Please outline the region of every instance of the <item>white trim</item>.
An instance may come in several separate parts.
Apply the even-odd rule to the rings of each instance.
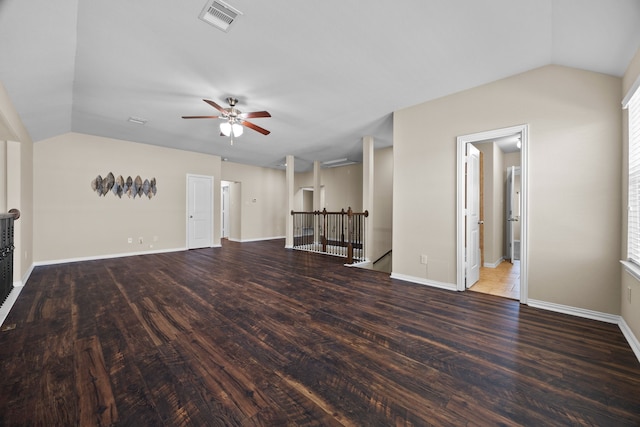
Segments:
[[[11,309],[17,300],[18,296],[24,287],[23,285],[17,286],[14,283],[14,287],[9,294],[4,302],[0,307],[0,327],[4,323]]]
[[[284,239],[287,237],[285,236],[277,236],[273,237],[254,238],[250,239],[241,239],[227,238],[227,240],[240,243],[256,242],[261,241]]]
[[[640,343],[633,333],[624,319],[624,318],[620,317],[620,320],[618,324],[619,327],[634,353],[640,362]]]
[[[490,268],[496,268],[502,263],[506,260],[505,259],[504,257],[500,257],[495,263],[485,263],[484,262],[483,267]]]
[[[24,286],[27,282],[35,266],[32,263],[23,276],[21,281],[13,281],[13,289],[7,297],[2,305],[0,305],[0,326],[3,324],[11,309],[17,300],[18,297]]]
[[[372,263],[370,260],[367,260],[363,261],[351,264],[344,264],[345,267],[353,267],[367,269],[372,269]]]
[[[622,316],[600,312],[574,307],[537,300],[529,299],[528,305],[532,307],[574,316],[618,325],[623,335],[627,341],[639,362],[640,362],[640,343]]]
[[[526,304],[528,299],[528,219],[529,215],[528,206],[528,162],[529,128],[528,123],[516,126],[460,136],[457,137],[457,164],[456,179],[457,183],[456,216],[456,290],[465,291],[465,249],[464,245],[465,233],[464,209],[465,203],[464,197],[465,191],[464,167],[465,163],[465,147],[467,143],[495,139],[520,133],[521,137],[521,183],[522,193],[521,230],[520,299],[521,303]]]
[[[631,99],[635,93],[640,87],[640,74],[635,81],[631,86],[623,99],[622,104],[623,109],[627,109],[629,103]]]
[[[440,282],[402,274],[392,273],[390,276],[391,278],[414,283],[428,286],[447,290],[452,291],[456,291],[457,289],[456,284]]]
[[[25,285],[30,277],[30,276],[33,271],[35,267],[36,266],[32,263],[28,269],[23,276],[23,277],[21,282],[14,282],[14,287],[21,287]]]
[[[620,262],[624,267],[625,271],[628,273],[637,280],[640,281],[640,266],[639,266],[632,262],[623,260],[620,260]]]
[[[586,309],[553,303],[537,300],[529,299],[528,305],[532,307],[560,313],[609,323],[618,324],[620,320],[620,316]]]
[[[43,266],[77,262],[88,261],[117,258],[144,255],[165,253],[174,252],[186,251],[188,249],[185,247],[183,248],[178,248],[158,250],[125,253],[115,254],[110,254],[91,256],[74,258],[53,260],[49,260],[34,262],[33,266]]]

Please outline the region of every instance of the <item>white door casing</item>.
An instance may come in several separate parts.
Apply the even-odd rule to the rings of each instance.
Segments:
[[[213,237],[213,177],[187,174],[187,248],[190,249],[212,247]]]
[[[471,144],[467,144],[466,194],[466,279],[465,284],[467,289],[479,280],[481,254],[480,253],[480,177],[479,173],[480,169],[480,151]]]
[[[457,150],[457,171],[456,224],[456,290],[461,291],[466,290],[465,281],[466,270],[465,265],[466,252],[465,245],[465,232],[466,228],[465,211],[466,202],[465,197],[466,180],[465,175],[465,161],[466,145],[473,142],[487,141],[509,136],[519,135],[521,141],[520,210],[520,303],[527,304],[528,300],[528,158],[529,136],[529,125],[524,124],[510,127],[459,136],[456,138]]]

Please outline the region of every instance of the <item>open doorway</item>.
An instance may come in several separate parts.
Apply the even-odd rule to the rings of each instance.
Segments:
[[[528,124],[457,137],[458,148],[457,221],[457,290],[462,291],[471,288],[482,291],[484,285],[493,289],[488,293],[498,294],[496,288],[501,280],[506,290],[503,296],[516,299],[523,303],[527,300],[527,278],[526,274],[527,262],[527,166]],[[479,148],[483,153],[484,166],[483,217],[474,218],[473,203],[468,202],[476,190],[472,183],[468,183],[469,177],[467,171],[474,171],[472,159],[467,157],[468,147]],[[472,238],[475,234],[479,223],[483,230],[483,242],[482,263],[479,274],[473,270],[475,254],[480,252],[480,242]],[[516,177],[515,166],[519,167],[520,172]]]
[[[230,182],[226,181],[221,181],[221,238],[225,239],[229,239],[230,227]]]

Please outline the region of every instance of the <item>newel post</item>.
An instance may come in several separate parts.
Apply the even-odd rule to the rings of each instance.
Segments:
[[[323,221],[322,240],[322,248],[323,252],[327,253],[327,232],[328,222],[327,211],[324,207],[322,213],[323,217]]]
[[[350,206],[347,211],[348,225],[348,234],[347,257],[347,264],[353,264],[353,212]]]

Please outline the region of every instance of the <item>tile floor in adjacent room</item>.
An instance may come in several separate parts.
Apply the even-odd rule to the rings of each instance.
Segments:
[[[480,280],[468,290],[495,295],[520,300],[520,261],[517,260],[512,263],[508,261],[504,261],[495,268],[483,267],[480,270]]]

